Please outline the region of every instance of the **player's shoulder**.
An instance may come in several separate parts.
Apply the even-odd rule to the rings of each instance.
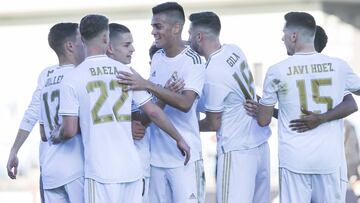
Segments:
[[[156,51],[152,57],[152,61],[157,60],[160,58],[165,56],[165,52],[164,49],[160,49]]]
[[[43,69],[39,75],[39,80],[46,80],[46,78],[53,74],[59,66],[60,65],[53,65],[49,66]]]
[[[183,52],[182,52],[186,59],[193,64],[197,65],[200,64],[204,64],[204,61],[203,63],[202,59],[199,54],[188,46],[188,47],[185,48]]]

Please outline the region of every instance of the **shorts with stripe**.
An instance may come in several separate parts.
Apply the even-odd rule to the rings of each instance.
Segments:
[[[44,189],[44,202],[49,203],[71,203],[76,202],[83,203],[84,201],[84,178],[82,177],[74,180],[60,187],[55,188],[51,189]]]
[[[85,203],[131,203],[141,203],[142,201],[143,182],[141,178],[137,181],[126,183],[113,183],[109,184],[105,183],[101,183],[89,178],[85,178],[85,182],[84,186],[85,192]]]
[[[270,159],[268,142],[266,142],[255,148],[244,150],[238,150],[220,154],[217,161],[217,203],[226,203],[253,202],[270,203]]]
[[[203,203],[205,200],[205,176],[203,164],[203,160],[198,160],[185,166],[174,168],[163,168],[151,166],[150,184],[149,195],[150,202],[163,203]]]

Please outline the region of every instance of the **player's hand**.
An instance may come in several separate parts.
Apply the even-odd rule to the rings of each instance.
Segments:
[[[131,120],[132,131],[132,135],[134,140],[139,140],[143,139],[143,138],[145,134],[145,130],[146,128],[140,121],[134,120],[132,122]]]
[[[50,139],[53,145],[54,144],[58,144],[62,142],[62,140],[60,136],[60,126],[55,125],[53,130],[50,133]]]
[[[304,115],[301,119],[298,119],[290,121],[290,126],[289,124],[290,129],[299,133],[305,132],[313,129],[322,124],[322,120],[319,114],[316,114],[310,111],[304,110],[306,109],[301,109],[301,110]]]
[[[166,83],[165,86],[165,88],[170,90],[171,91],[176,93],[181,94],[184,89],[185,83],[184,84],[184,79],[181,78],[174,81],[171,77]]]
[[[7,170],[8,176],[12,179],[16,179],[17,171],[19,162],[18,160],[17,153],[12,151],[11,151],[8,159],[7,166]]]
[[[246,113],[250,116],[255,117],[257,112],[258,106],[258,102],[257,102],[253,100],[247,99],[245,103],[244,102],[244,107],[246,111]]]
[[[134,70],[134,69],[130,67],[131,73],[124,71],[120,71],[120,75],[117,76],[119,85],[120,84],[124,84],[128,86],[124,89],[124,91],[133,90],[146,90],[150,82],[141,77],[141,75]]]
[[[185,165],[189,162],[191,154],[190,156],[190,148],[186,142],[184,142],[186,141],[182,139],[178,141],[177,142],[177,146],[178,148],[181,152],[184,157],[185,155],[185,160],[184,165]]]

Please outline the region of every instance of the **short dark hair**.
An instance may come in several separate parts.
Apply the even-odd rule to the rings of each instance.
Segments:
[[[153,45],[149,48],[149,53],[150,59],[152,59],[154,54],[159,50],[162,48],[158,48],[155,44],[151,44]]]
[[[82,36],[85,40],[89,40],[94,38],[95,37],[100,33],[104,31],[109,29],[108,26],[108,22],[109,22],[108,18],[102,15],[92,14],[91,14],[82,18],[80,22],[80,32]]]
[[[167,2],[158,5],[152,8],[152,14],[154,15],[158,14],[163,13],[176,19],[183,23],[185,22],[185,16],[183,7],[176,2]]]
[[[315,34],[316,24],[314,17],[310,14],[305,12],[288,12],[284,17],[286,21],[285,27],[290,27],[294,26],[303,28],[307,30],[312,34],[314,35]]]
[[[60,23],[56,24],[52,27],[51,28],[48,35],[48,41],[49,45],[55,52],[58,56],[64,54],[64,49],[63,44],[68,40],[71,38],[75,39],[77,33],[78,25],[77,23]]]
[[[320,53],[325,48],[328,41],[328,37],[324,29],[320,26],[316,26],[316,29],[314,43],[315,50]]]
[[[118,34],[131,33],[129,29],[130,28],[128,28],[124,25],[116,23],[110,23],[109,25],[110,39],[111,39],[117,35]]]
[[[218,36],[220,33],[221,27],[221,23],[219,17],[213,12],[200,12],[198,13],[194,13],[189,16],[189,20],[191,21],[192,25],[193,26],[197,26],[207,28],[211,30],[211,32]]]

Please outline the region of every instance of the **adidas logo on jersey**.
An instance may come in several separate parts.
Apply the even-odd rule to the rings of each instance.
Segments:
[[[190,199],[197,199],[195,194],[193,193],[192,193],[189,198]]]

